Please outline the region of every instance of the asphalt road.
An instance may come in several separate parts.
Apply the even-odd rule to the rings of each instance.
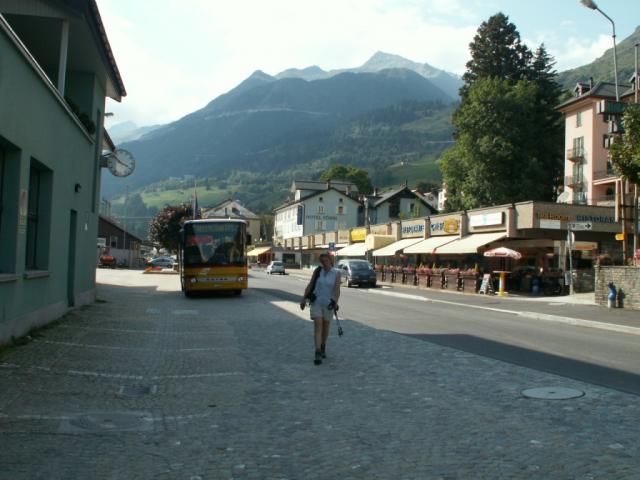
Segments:
[[[637,335],[531,319],[491,309],[491,305],[484,301],[474,305],[466,295],[463,301],[459,296],[451,295],[449,300],[420,300],[400,289],[387,288],[363,289],[342,287],[340,316],[375,328],[394,332],[418,339],[526,367],[634,394],[640,395],[640,343]],[[260,270],[251,272],[250,287],[274,297],[298,302],[307,280],[306,276],[294,273],[284,276],[269,276]]]

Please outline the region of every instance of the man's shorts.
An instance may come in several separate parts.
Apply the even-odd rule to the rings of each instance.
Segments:
[[[315,299],[317,300],[310,305],[310,315],[311,319],[317,318],[321,318],[326,321],[331,321],[334,314],[333,310],[328,310],[328,305],[330,301],[324,301],[321,299]]]

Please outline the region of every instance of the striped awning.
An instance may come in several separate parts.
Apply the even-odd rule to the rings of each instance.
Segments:
[[[393,256],[402,251],[406,248],[423,240],[422,238],[407,238],[395,242],[380,249],[374,251],[372,255],[378,257],[387,256]]]
[[[368,250],[365,242],[361,242],[359,243],[355,243],[347,246],[337,251],[336,254],[338,256],[365,256]]]
[[[444,245],[459,239],[457,235],[453,236],[436,236],[428,238],[408,247],[404,249],[404,253],[409,254],[432,254],[438,248]]]
[[[266,247],[257,247],[247,252],[246,256],[258,256],[268,252],[271,250],[271,249],[270,245]]]
[[[478,248],[506,237],[507,236],[506,232],[494,232],[490,233],[484,233],[472,234],[441,246],[435,250],[435,254],[473,254],[478,253]]]

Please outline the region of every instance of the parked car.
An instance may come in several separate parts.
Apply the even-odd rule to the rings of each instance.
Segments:
[[[266,273],[271,275],[277,273],[283,275],[285,274],[285,269],[284,264],[280,261],[273,261],[267,266],[266,271]]]
[[[148,261],[146,264],[147,267],[174,268],[175,262],[173,258],[169,257],[157,257]]]
[[[347,286],[350,287],[354,285],[375,287],[377,282],[376,278],[376,274],[373,268],[369,262],[365,260],[353,259],[349,260],[340,260],[337,267],[341,273],[343,282],[346,282]]]

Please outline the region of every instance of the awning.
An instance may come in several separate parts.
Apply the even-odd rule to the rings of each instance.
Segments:
[[[271,250],[272,247],[268,246],[266,247],[258,247],[251,250],[247,252],[246,256],[256,256],[256,257],[265,253],[266,253]]]
[[[478,248],[490,243],[501,239],[507,236],[506,232],[494,232],[492,233],[484,233],[472,234],[446,244],[436,249],[435,254],[473,254],[478,253]]]
[[[404,253],[409,254],[430,254],[434,253],[434,250],[446,244],[454,241],[460,238],[456,235],[452,236],[435,236],[421,241],[404,249]]]
[[[380,249],[374,251],[373,256],[381,257],[382,256],[394,256],[397,252],[401,251],[405,248],[422,241],[422,238],[408,238],[406,239],[402,239]]]
[[[358,243],[355,243],[347,246],[337,251],[336,254],[338,256],[365,256],[367,251],[368,251],[366,243],[362,242]]]

